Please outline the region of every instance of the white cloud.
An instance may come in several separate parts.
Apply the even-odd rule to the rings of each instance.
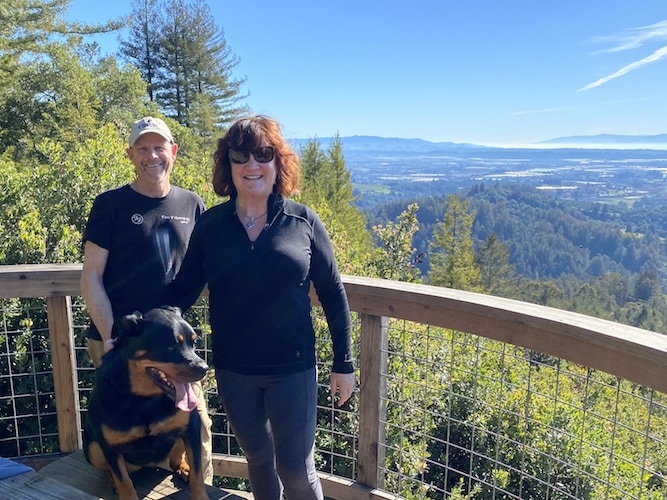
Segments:
[[[611,47],[600,52],[611,53],[642,48],[646,42],[653,41],[667,40],[667,20],[650,25],[637,28],[631,28],[616,36],[603,37],[599,37],[594,40],[599,43],[611,43],[615,45]],[[604,84],[614,79],[627,74],[647,64],[659,61],[667,55],[667,46],[663,46],[644,58],[626,65],[617,71],[601,78],[579,89],[579,91],[586,91]]]
[[[662,40],[667,39],[667,20],[666,20],[647,26],[627,29],[620,34],[612,36],[597,37],[592,40],[597,43],[611,43],[616,46],[600,51],[610,53],[633,49],[642,47],[645,42],[653,40]]]

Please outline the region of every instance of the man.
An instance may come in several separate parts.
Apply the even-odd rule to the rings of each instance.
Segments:
[[[159,118],[145,117],[135,122],[131,129],[127,154],[135,169],[136,177],[130,184],[99,194],[94,201],[84,235],[84,259],[81,284],[83,298],[92,321],[88,333],[88,350],[95,367],[100,365],[103,354],[113,348],[111,333],[114,317],[161,306],[160,300],[166,288],[177,273],[186,250],[190,235],[197,219],[205,209],[203,201],[197,194],[171,185],[169,177],[179,150],[166,123]],[[199,397],[198,411],[202,420],[203,469],[205,482],[212,485],[212,471],[211,456],[212,448],[211,423],[201,385],[197,383],[195,391]]]

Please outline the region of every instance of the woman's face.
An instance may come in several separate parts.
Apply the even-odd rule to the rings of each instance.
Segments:
[[[229,153],[231,165],[232,181],[235,187],[239,197],[263,197],[268,198],[271,193],[276,182],[277,172],[277,154],[274,148],[264,145],[249,151],[231,149]]]

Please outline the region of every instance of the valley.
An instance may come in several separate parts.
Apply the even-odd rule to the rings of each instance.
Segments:
[[[419,141],[406,148],[404,139],[390,139],[370,138],[365,148],[362,141],[342,137],[343,150],[360,208],[367,208],[375,204],[427,195],[442,195],[452,193],[480,183],[519,182],[559,197],[581,201],[631,204],[640,198],[649,204],[660,203],[667,198],[667,149],[575,149],[489,148],[470,145],[457,145]]]

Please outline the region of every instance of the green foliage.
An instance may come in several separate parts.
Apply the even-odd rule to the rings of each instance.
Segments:
[[[310,140],[301,149],[299,154],[302,168],[301,183],[301,193],[296,197],[299,201],[309,206],[318,213],[330,235],[335,252],[338,265],[343,274],[369,275],[373,273],[368,264],[371,260],[372,248],[370,237],[365,227],[366,221],[360,211],[355,207],[350,174],[345,166],[340,139],[336,137],[332,141],[326,154],[321,150],[318,140]]]
[[[56,32],[65,30],[64,23],[57,21],[71,1],[69,0],[53,0],[49,1],[31,0],[4,0],[0,9],[0,85],[12,74],[22,57],[32,53],[40,53],[51,35]]]
[[[381,278],[409,282],[419,282],[420,270],[413,264],[421,258],[415,255],[415,250],[412,246],[413,237],[418,229],[417,213],[418,205],[413,204],[408,206],[406,210],[399,215],[397,223],[390,221],[385,225],[375,225],[372,229],[379,241],[379,248],[373,264],[377,272],[377,276]]]
[[[512,296],[516,296],[517,292],[515,274],[513,266],[509,263],[509,252],[506,246],[499,240],[495,234],[490,234],[486,239],[475,255],[475,263],[478,267],[480,272],[481,285],[483,292],[491,295],[508,297]]]
[[[480,270],[476,264],[473,251],[472,226],[475,215],[469,211],[469,201],[461,201],[456,195],[450,195],[448,199],[447,206],[444,216],[444,222],[437,225],[433,235],[433,240],[430,246],[430,254],[431,268],[429,274],[429,282],[434,285],[471,291],[480,291]]]
[[[501,241],[509,243],[511,261],[520,275],[533,279],[559,278],[568,275],[597,277],[609,272],[636,274],[650,263],[660,269],[667,263],[664,246],[659,239],[665,236],[660,224],[639,224],[632,210],[623,207],[567,201],[543,194],[532,188],[515,184],[503,184],[491,186],[481,184],[470,189],[466,195],[476,216],[473,232],[476,238],[483,239],[489,234],[496,234]],[[660,215],[646,216],[654,222],[660,221]]]
[[[47,139],[34,145],[43,161],[31,160],[20,166],[5,157],[0,162],[0,227],[4,236],[0,241],[0,260],[1,264],[78,262],[81,258],[81,237],[93,199],[100,192],[125,183],[133,178],[133,170],[124,153],[124,142],[113,128],[109,126],[99,130],[93,137],[75,146],[72,152],[65,151],[59,144]]]
[[[71,47],[63,45],[53,45],[49,50],[49,58],[30,65],[26,64],[17,67],[13,79],[0,88],[0,152],[9,151],[17,161],[34,158],[40,161],[46,160],[36,145],[45,138],[59,144],[67,152],[77,147],[95,134],[97,130],[109,124],[118,124],[120,132],[124,132],[134,118],[134,113],[143,112],[143,87],[135,71],[119,69],[111,59],[104,59],[98,63],[82,62]]]
[[[664,243],[667,233],[664,222],[667,211],[664,206],[642,206],[632,209],[619,205],[578,202],[556,198],[529,186],[514,183],[483,184],[472,187],[459,195],[462,200],[468,200],[470,211],[476,213],[471,233],[477,250],[491,234],[509,249],[509,260],[518,275],[528,279],[545,280],[549,279],[558,280],[571,276],[596,278],[608,273],[635,275],[648,266],[654,266],[663,282],[667,267],[667,252]],[[435,225],[439,223],[449,198],[443,196],[416,198],[410,201],[396,202],[379,205],[366,214],[372,225],[394,218],[410,203],[418,203],[420,207],[418,215],[420,229],[415,236],[415,246],[418,252],[425,252],[432,240]],[[428,257],[420,268],[426,273],[429,268]]]
[[[665,208],[650,205],[633,211],[623,207],[560,200],[519,184],[480,184],[469,189],[464,198],[474,216],[471,233],[473,244],[474,263],[479,269],[483,292],[595,316],[667,334],[667,300],[665,280],[667,273],[667,248],[664,244],[667,232],[664,228]],[[417,252],[435,244],[435,235],[442,232],[443,223],[439,221],[439,214],[449,209],[449,198],[418,198],[420,207],[417,213],[419,229],[412,238]],[[435,277],[429,272],[430,283],[450,286],[452,276],[467,280],[467,275],[460,272],[468,263],[454,264],[454,256],[443,252],[435,256],[427,254],[423,262],[415,264],[423,271],[432,268],[435,257],[436,272],[443,274]],[[385,220],[401,213],[405,203],[388,203],[368,215],[370,221]],[[441,266],[446,263],[450,265],[449,271]]]
[[[147,93],[150,101],[157,103],[163,113],[204,137],[209,137],[220,133],[223,127],[245,111],[246,107],[239,103],[247,96],[240,93],[240,89],[245,80],[233,78],[233,71],[239,61],[227,44],[223,30],[217,27],[207,3],[202,0],[135,0],[129,37],[121,42],[121,55],[138,69],[147,85]]]
[[[157,114],[155,110],[147,106],[145,93],[146,83],[142,80],[138,71],[132,67],[123,67],[118,65],[118,61],[113,56],[84,62],[86,70],[92,74],[91,84],[94,90],[96,101],[96,117],[99,125],[115,124],[123,137],[129,136],[129,125],[140,116]]]

